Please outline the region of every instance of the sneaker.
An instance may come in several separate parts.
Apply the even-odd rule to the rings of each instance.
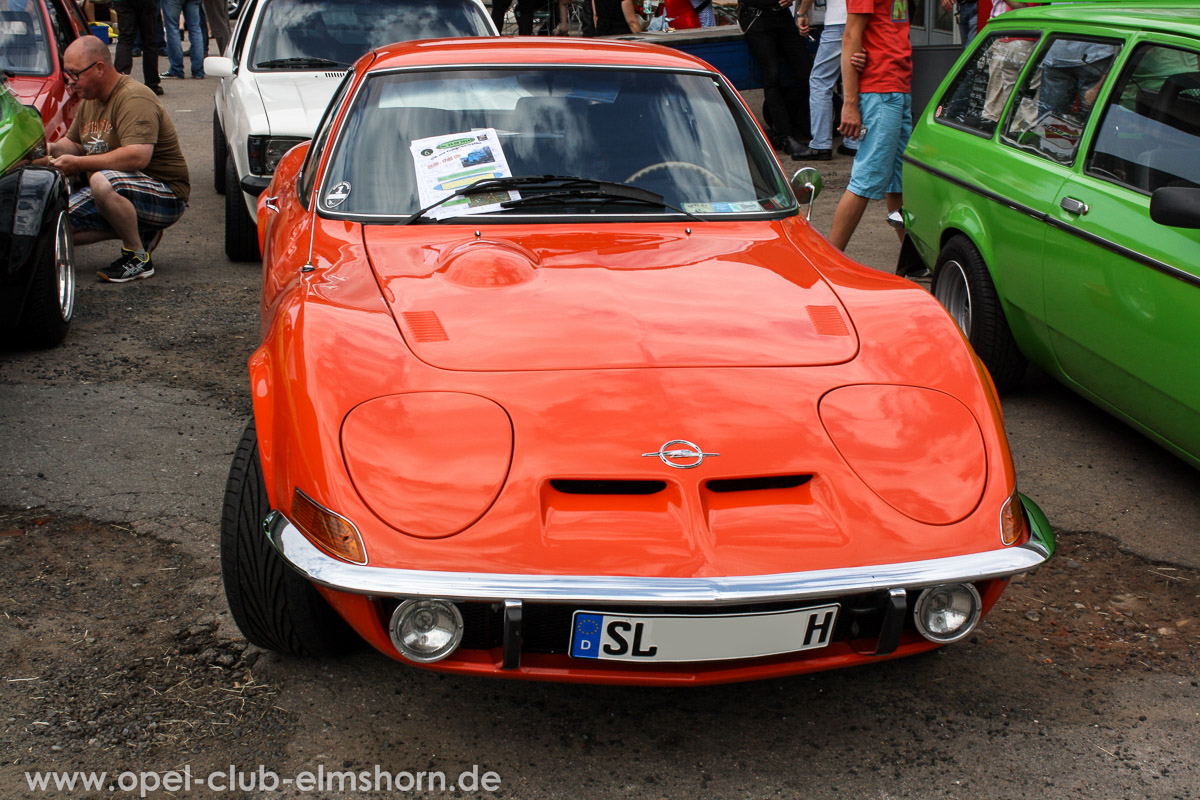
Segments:
[[[149,254],[144,262],[140,259],[130,250],[122,247],[121,256],[108,267],[97,271],[97,276],[103,281],[118,283],[152,277],[154,273],[154,268]]]
[[[155,229],[151,230],[139,230],[139,236],[147,253],[152,253],[160,243],[163,235],[163,229]],[[126,249],[122,248],[123,252]]]
[[[177,74],[170,72],[164,72],[160,74],[160,78],[165,79],[184,79],[184,74]]]

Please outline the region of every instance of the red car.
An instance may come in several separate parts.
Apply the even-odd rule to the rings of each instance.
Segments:
[[[37,107],[46,127],[48,140],[53,141],[65,135],[72,121],[79,98],[67,91],[63,76],[62,55],[66,47],[80,36],[91,35],[86,21],[73,0],[14,0],[5,4],[0,12],[0,69],[10,73],[9,88],[22,103]],[[24,10],[13,10],[22,5]]]
[[[261,344],[249,362],[254,412],[230,469],[221,536],[223,575],[232,616],[252,643],[292,654],[331,653],[362,639],[397,660],[452,672],[553,680],[670,685],[749,680],[866,663],[928,650],[965,637],[999,598],[1011,575],[1036,568],[1054,552],[1054,536],[1037,506],[1019,494],[994,388],[955,324],[923,288],[847,260],[808,224],[796,195],[815,195],[811,169],[788,181],[748,109],[724,78],[698,59],[656,46],[614,42],[474,39],[397,44],[363,56],[335,95],[313,140],[285,154],[257,207],[263,271]]]

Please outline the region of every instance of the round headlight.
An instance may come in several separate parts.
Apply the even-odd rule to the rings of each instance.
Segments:
[[[926,639],[943,644],[959,640],[971,632],[979,620],[981,613],[981,599],[976,589],[971,584],[948,584],[925,589],[918,598],[914,612],[916,628]]]
[[[427,663],[439,661],[450,655],[460,644],[463,632],[463,620],[458,608],[448,601],[429,599],[410,599],[401,603],[393,613],[390,625],[390,638],[401,655],[414,662]]]

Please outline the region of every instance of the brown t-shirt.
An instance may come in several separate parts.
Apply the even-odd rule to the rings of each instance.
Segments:
[[[129,144],[150,144],[154,146],[150,161],[142,172],[166,184],[177,197],[186,202],[190,193],[190,180],[187,165],[179,143],[174,124],[157,96],[146,86],[122,75],[107,100],[85,100],[80,104],[77,114],[67,135],[68,139],[83,146],[87,155],[107,152]]]

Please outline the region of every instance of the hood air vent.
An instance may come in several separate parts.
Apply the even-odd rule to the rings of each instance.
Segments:
[[[708,490],[719,493],[756,491],[772,489],[789,489],[798,487],[810,481],[814,476],[808,474],[804,475],[796,475],[710,480],[705,485]]]

